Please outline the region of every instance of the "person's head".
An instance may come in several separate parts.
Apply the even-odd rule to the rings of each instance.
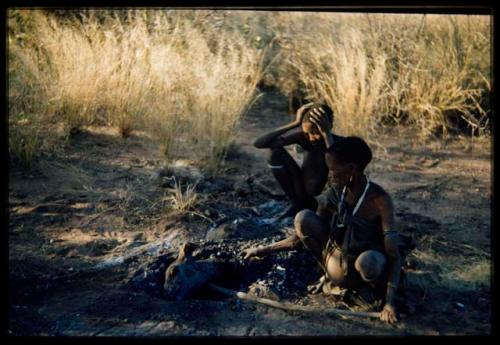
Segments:
[[[324,111],[325,115],[330,123],[330,128],[333,124],[333,111],[328,105],[324,104],[316,103],[309,108],[303,118],[302,123],[302,129],[309,141],[313,143],[318,142],[323,139],[316,125],[310,121],[311,113],[314,109],[321,109]]]
[[[372,151],[363,139],[354,136],[350,136],[342,139],[331,146],[327,151],[325,157],[327,166],[332,173],[333,181],[337,184],[342,185],[347,185],[352,177],[363,174],[366,167],[372,159]]]

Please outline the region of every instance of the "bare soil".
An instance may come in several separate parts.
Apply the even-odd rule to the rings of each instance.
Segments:
[[[293,230],[291,219],[276,224],[271,217],[286,206],[286,200],[265,165],[266,151],[253,148],[252,141],[261,133],[290,121],[286,99],[274,92],[267,92],[253,106],[239,124],[238,133],[222,174],[210,178],[199,169],[197,158],[193,153],[177,160],[167,171],[156,145],[142,132],[123,139],[110,128],[90,127],[71,137],[66,145],[58,151],[38,158],[29,172],[13,166],[9,172],[9,333],[13,335],[144,336],[313,336],[487,334],[491,332],[490,290],[488,285],[471,286],[469,281],[446,280],[454,270],[467,271],[478,263],[490,261],[491,208],[491,149],[489,140],[455,138],[451,140],[421,143],[409,133],[388,135],[380,139],[386,149],[372,145],[375,155],[369,171],[371,179],[384,187],[393,197],[400,231],[417,239],[417,248],[409,258],[411,266],[408,270],[408,295],[411,307],[394,327],[374,319],[327,317],[319,313],[290,312],[229,298],[194,298],[182,301],[170,301],[151,291],[158,291],[153,280],[149,289],[135,288],[131,282],[146,267],[156,267],[161,276],[165,267],[151,265],[166,251],[173,250],[188,240],[199,245],[232,243],[233,255],[249,245],[279,240]],[[331,296],[309,295],[304,287],[320,276],[314,265],[299,250],[286,256],[270,256],[267,266],[259,266],[260,281],[280,270],[288,274],[284,290],[272,285],[279,275],[268,281],[269,294],[284,301],[311,306],[336,306]],[[168,197],[172,194],[172,175],[186,183],[197,183],[198,203],[189,213],[170,210]],[[240,288],[253,283],[248,280],[235,287]],[[291,266],[312,267],[306,271]],[[222,256],[228,247],[221,246]],[[292,150],[298,161],[300,156]]]

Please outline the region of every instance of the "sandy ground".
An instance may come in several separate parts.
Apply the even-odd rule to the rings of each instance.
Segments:
[[[408,273],[410,297],[413,308],[394,327],[373,319],[326,317],[320,313],[293,313],[232,299],[194,299],[186,301],[169,301],[143,291],[131,290],[127,284],[140,265],[153,259],[164,246],[174,248],[187,240],[197,242],[207,238],[207,233],[221,220],[236,226],[218,227],[212,235],[216,240],[239,239],[253,243],[290,230],[290,224],[255,226],[259,208],[271,199],[283,205],[283,198],[265,163],[266,151],[253,149],[252,142],[259,134],[289,121],[286,99],[270,91],[259,99],[240,123],[234,147],[229,156],[224,175],[213,178],[206,178],[196,166],[196,158],[178,160],[173,170],[186,181],[199,181],[197,188],[199,199],[195,211],[181,214],[167,210],[168,197],[171,193],[168,176],[161,176],[162,162],[154,143],[140,133],[124,139],[108,128],[89,128],[71,138],[66,146],[53,154],[36,160],[33,171],[26,173],[14,167],[9,171],[9,333],[14,335],[157,336],[315,336],[487,334],[491,332],[490,294],[488,285],[473,283],[487,272],[490,259],[491,208],[491,149],[489,140],[477,140],[472,143],[465,139],[421,144],[410,134],[389,135],[381,139],[387,149],[374,147],[375,157],[369,171],[371,179],[384,187],[393,197],[400,230],[417,238],[418,246],[410,258],[414,267]],[[291,302],[306,305],[333,305],[330,297],[305,293]],[[272,192],[266,193],[262,185]]]

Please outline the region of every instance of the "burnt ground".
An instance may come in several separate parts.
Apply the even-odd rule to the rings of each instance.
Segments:
[[[287,101],[278,94],[268,91],[256,102],[241,122],[223,173],[210,178],[198,168],[196,157],[179,158],[166,170],[156,146],[144,133],[137,133],[123,140],[110,128],[88,128],[70,138],[66,145],[56,152],[38,157],[29,173],[13,166],[9,172],[9,335],[160,336],[283,336],[490,334],[491,330],[490,293],[488,280],[491,246],[491,150],[489,140],[455,138],[446,142],[432,141],[420,144],[410,133],[396,133],[380,138],[386,149],[373,145],[375,157],[369,171],[371,179],[384,187],[393,197],[400,231],[417,239],[418,247],[409,257],[410,266],[407,270],[409,307],[397,325],[391,326],[374,319],[326,317],[320,313],[288,312],[203,291],[185,300],[168,300],[161,295],[162,275],[180,245],[188,241],[196,244],[204,258],[241,260],[240,251],[251,245],[280,240],[293,230],[291,219],[277,224],[272,217],[286,206],[286,201],[265,165],[266,152],[252,148],[252,140],[265,131],[288,122]],[[299,249],[242,264],[219,280],[220,285],[287,302],[311,306],[338,306],[332,296],[308,295],[306,287],[320,277],[317,267],[305,251]],[[197,204],[188,212],[173,211],[169,206],[169,198],[173,193],[173,177],[185,184],[196,184]]]

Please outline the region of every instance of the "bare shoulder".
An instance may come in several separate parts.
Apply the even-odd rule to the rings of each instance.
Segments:
[[[392,199],[390,195],[383,187],[378,184],[374,182],[370,182],[372,190],[371,195],[371,199],[378,204],[385,207],[392,207]]]
[[[384,232],[392,230],[394,227],[394,208],[391,196],[389,194],[386,190],[379,185],[373,182],[373,188],[372,192],[373,198],[372,204],[374,207],[376,213],[381,216],[382,228]]]
[[[375,196],[388,196],[389,198],[389,193],[380,185],[377,183],[373,181],[370,181],[371,188],[370,186],[370,188],[372,192],[369,194],[373,194]]]

